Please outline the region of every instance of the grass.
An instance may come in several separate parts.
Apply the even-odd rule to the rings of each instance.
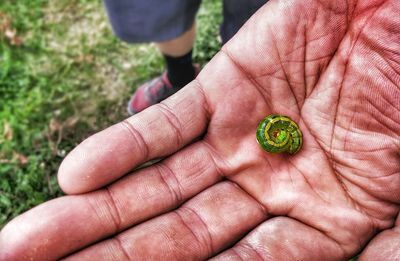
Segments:
[[[56,1],[36,0],[2,0],[0,4],[0,228],[12,218],[32,207],[52,198],[63,195],[56,182],[56,175],[59,164],[68,152],[86,137],[126,117],[125,106],[128,98],[138,84],[160,73],[163,69],[163,60],[153,45],[128,45],[118,40],[112,33],[101,3],[94,0],[60,0]],[[194,60],[201,64],[206,63],[221,46],[218,40],[221,4],[219,0],[209,0],[204,2],[198,16],[199,31],[194,52]]]

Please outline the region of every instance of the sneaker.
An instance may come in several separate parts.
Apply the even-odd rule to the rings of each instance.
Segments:
[[[168,79],[167,72],[164,72],[163,74],[145,83],[139,87],[131,98],[128,104],[127,109],[129,114],[133,115],[167,98],[182,88],[183,87],[173,86]],[[199,73],[200,67],[194,64],[195,68],[195,77]]]

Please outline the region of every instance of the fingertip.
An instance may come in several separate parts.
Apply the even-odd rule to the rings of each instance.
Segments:
[[[90,169],[87,168],[87,164],[85,164],[85,157],[82,153],[83,150],[77,147],[68,154],[62,162],[59,168],[57,176],[58,183],[63,192],[67,194],[78,194],[88,192],[87,182],[85,182],[84,177],[86,172],[86,176],[90,176]]]
[[[69,174],[70,173],[68,166],[68,162],[67,157],[61,164],[58,171],[57,178],[59,186],[64,193],[67,194],[78,194],[84,192],[80,189],[75,186],[70,182],[71,178]]]
[[[60,165],[58,173],[58,181],[61,188],[66,194],[80,194],[96,190],[116,180],[143,161],[144,159],[141,147],[133,141],[129,130],[121,123],[112,126],[91,136],[85,140],[69,153]]]
[[[63,192],[67,194],[81,194],[95,190],[103,186],[109,182],[107,176],[112,170],[112,162],[108,160],[109,156],[108,157],[107,152],[114,150],[109,148],[103,142],[108,139],[105,139],[104,131],[96,134],[86,139],[69,153],[64,159],[60,165],[57,176],[58,183]],[[104,144],[102,148],[101,143]]]
[[[10,240],[5,240],[6,237],[9,237],[9,235],[6,235],[5,237],[3,230],[0,233],[0,261],[11,260],[17,260],[16,258],[12,257],[12,255],[10,254],[14,253],[12,245],[10,247]]]

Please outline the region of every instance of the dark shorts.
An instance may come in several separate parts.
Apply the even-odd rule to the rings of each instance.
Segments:
[[[160,42],[173,39],[181,35],[192,27],[198,8],[202,0],[104,0],[106,8],[114,33],[121,39],[129,43],[148,42]],[[221,36],[224,42],[230,39],[250,17],[259,8],[267,2],[267,0],[224,0],[224,6],[223,10],[224,20],[221,26]]]

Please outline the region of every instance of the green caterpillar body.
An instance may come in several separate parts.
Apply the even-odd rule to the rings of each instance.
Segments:
[[[259,125],[257,129],[256,137],[258,142],[265,151],[273,153],[278,153],[287,152],[290,154],[295,154],[301,149],[302,145],[302,133],[299,127],[293,120],[286,116],[281,115],[271,114],[262,120]]]

